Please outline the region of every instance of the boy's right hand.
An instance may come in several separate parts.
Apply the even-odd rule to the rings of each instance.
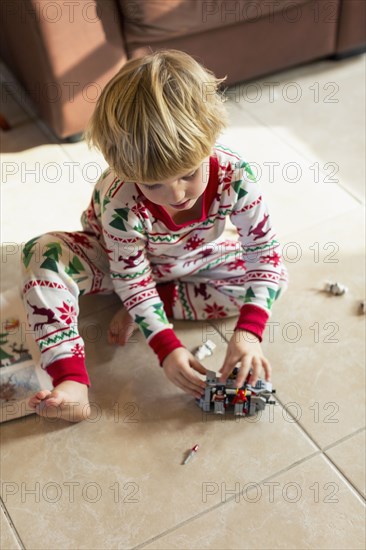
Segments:
[[[173,350],[164,360],[162,364],[163,369],[168,379],[181,389],[199,399],[203,394],[206,386],[206,382],[193,373],[196,371],[205,375],[207,371],[195,357],[185,348],[181,347]]]

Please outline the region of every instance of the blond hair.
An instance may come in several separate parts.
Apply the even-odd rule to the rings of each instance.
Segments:
[[[119,178],[132,181],[152,183],[187,174],[192,169],[198,167],[203,160],[212,153],[212,149],[219,135],[228,124],[224,95],[219,91],[219,87],[226,77],[219,79],[209,70],[205,68],[189,55],[181,51],[172,49],[156,51],[143,57],[129,60],[106,85],[99,98],[84,135],[89,147],[96,146]]]

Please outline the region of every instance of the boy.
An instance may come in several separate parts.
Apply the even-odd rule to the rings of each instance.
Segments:
[[[98,101],[86,133],[87,142],[100,148],[109,165],[96,184],[90,204],[82,217],[83,232],[53,232],[31,240],[24,247],[24,301],[30,324],[42,353],[42,365],[53,378],[54,391],[40,391],[29,401],[38,414],[54,414],[76,422],[90,415],[87,389],[90,384],[84,361],[84,343],[77,330],[78,295],[90,293],[117,292],[124,306],[111,321],[108,335],[109,343],[124,345],[137,324],[157,356],[166,376],[178,387],[198,398],[203,392],[205,383],[195,372],[205,374],[205,369],[177,338],[168,319],[213,319],[240,315],[221,370],[222,382],[240,362],[236,385],[240,387],[251,370],[250,383],[255,384],[262,366],[269,381],[270,366],[260,347],[263,331],[273,302],[286,287],[287,275],[267,209],[249,166],[235,153],[215,142],[227,123],[227,115],[217,87],[225,79],[218,79],[188,55],[176,50],[163,50],[129,61],[105,87]],[[239,242],[222,240],[227,216],[238,229]]]

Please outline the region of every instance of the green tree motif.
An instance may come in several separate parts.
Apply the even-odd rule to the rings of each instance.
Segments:
[[[85,273],[85,267],[77,256],[75,255],[66,268],[65,266],[65,272],[75,280],[75,282],[79,283],[87,279],[87,276],[77,277],[74,276],[84,271]]]
[[[243,181],[241,180],[237,180],[233,182],[231,182],[231,185],[238,196],[238,200],[239,200],[247,194],[249,193],[242,187]]]
[[[144,228],[142,224],[140,223],[137,224],[132,228],[136,231],[142,234],[144,234]]]
[[[42,254],[46,258],[40,266],[42,268],[51,270],[58,273],[58,265],[59,257],[62,253],[61,246],[59,242],[51,242],[46,245],[47,251]]]
[[[244,161],[243,160],[240,167],[244,169],[247,175],[248,179],[253,180],[251,181],[256,181],[255,177],[253,173],[249,164]]]
[[[165,324],[169,324],[169,322],[166,316],[166,314],[164,309],[162,305],[158,304],[154,304],[153,307],[155,313],[158,318]]]
[[[152,331],[148,329],[149,325],[145,320],[146,318],[142,316],[136,315],[135,317],[135,321],[139,326],[146,338],[152,334]]]
[[[105,196],[103,200],[102,208],[102,212],[104,213],[108,204],[111,202],[109,197],[107,196]]]
[[[277,294],[276,290],[274,290],[271,288],[267,287],[267,290],[269,294],[269,298],[267,298],[267,305],[268,309],[271,309],[273,303],[276,298]]]
[[[252,298],[255,298],[256,296],[254,292],[253,291],[252,287],[249,287],[247,291],[246,291],[244,303],[252,302]]]
[[[81,271],[85,270],[85,269],[79,258],[75,255],[71,261],[70,261],[68,266],[65,268],[65,272],[69,275],[79,274]]]
[[[128,220],[128,216],[130,209],[128,208],[121,208],[113,210],[116,213],[112,215],[113,220],[114,221],[110,222],[110,226],[122,231],[126,231],[126,227],[124,223],[124,222]]]
[[[93,200],[95,204],[100,204],[100,191],[96,189],[95,189],[93,197]]]
[[[35,237],[26,243],[23,249],[23,263],[26,268],[28,267],[31,259],[34,253],[34,246],[36,243],[39,237]]]

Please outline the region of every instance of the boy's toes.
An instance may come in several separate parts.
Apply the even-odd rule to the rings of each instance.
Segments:
[[[58,406],[62,404],[65,400],[65,396],[64,392],[56,390],[53,390],[51,393],[42,400],[42,406],[47,406],[45,407],[52,406]]]
[[[51,391],[49,390],[42,390],[38,392],[33,396],[29,399],[28,404],[31,408],[35,408],[39,403],[50,395],[51,395]]]

